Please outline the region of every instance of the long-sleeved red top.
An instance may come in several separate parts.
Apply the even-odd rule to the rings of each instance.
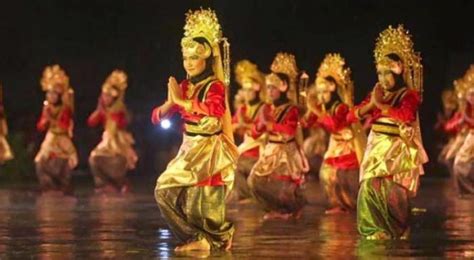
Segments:
[[[410,89],[404,88],[396,95],[389,101],[390,107],[387,111],[387,115],[383,115],[381,110],[377,107],[371,110],[368,115],[372,123],[373,122],[382,117],[389,117],[399,122],[404,123],[408,123],[412,122],[416,120],[416,113],[420,104],[420,96],[418,91]],[[371,98],[370,93],[367,98],[360,104],[354,107],[348,114],[347,119],[350,122],[356,122],[358,119],[358,110],[369,103]]]
[[[89,117],[87,122],[90,128],[91,127],[96,127],[99,125],[105,125],[107,119],[112,120],[116,123],[118,128],[121,129],[125,129],[128,123],[126,110],[124,109],[119,109],[119,110],[111,112],[107,112],[103,110],[97,110],[92,113]],[[107,113],[109,113],[107,118]]]
[[[338,103],[333,106],[324,116],[319,117],[313,113],[307,118],[303,118],[301,121],[302,126],[306,128],[313,127],[322,127],[332,135],[337,135],[339,131],[350,126],[351,122],[346,119],[349,112],[350,112],[349,108],[346,104],[342,103]],[[326,157],[324,162],[338,169],[357,169],[359,165],[355,151],[346,151],[349,153],[342,154],[338,156]]]
[[[183,107],[179,106],[175,104],[168,110],[166,114],[163,114],[160,107],[155,108],[152,113],[151,120],[153,124],[159,124],[162,119],[170,117],[175,113],[179,113],[184,121],[197,123],[204,117],[209,116],[221,118],[224,114],[226,108],[225,105],[225,87],[222,82],[215,80],[209,83],[205,82],[197,83],[197,91],[189,99],[186,95],[190,85],[189,80],[185,80],[180,83],[180,87],[182,91],[182,98],[187,101],[191,101],[191,109],[187,110]],[[198,183],[197,186],[220,186],[224,185],[222,178],[221,173],[218,173]],[[204,86],[199,86],[201,84]]]
[[[72,111],[70,107],[64,106],[60,108],[56,115],[54,115],[54,108],[50,106],[45,106],[39,119],[37,123],[37,129],[42,132],[46,131],[50,128],[57,128],[57,130],[66,132],[70,129],[72,122]],[[49,117],[57,120],[54,121],[50,121]]]
[[[237,124],[241,121],[247,125],[255,125],[257,122],[257,116],[259,112],[264,105],[263,101],[252,105],[245,105],[239,106],[239,107],[232,118],[232,122],[233,124]],[[259,147],[255,147],[241,153],[241,156],[254,158],[258,158],[259,156]],[[252,133],[250,128],[245,134],[252,136]]]
[[[270,141],[272,135],[278,135],[283,136],[286,141],[288,141],[295,138],[296,133],[299,119],[299,112],[297,107],[293,105],[287,103],[276,107],[266,104],[262,109],[266,116],[267,120],[270,124],[264,124],[259,116],[252,130],[252,134],[255,138],[266,132],[270,133]],[[269,125],[271,129],[266,129]]]

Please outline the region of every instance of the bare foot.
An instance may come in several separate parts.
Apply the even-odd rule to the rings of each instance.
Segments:
[[[201,239],[201,240],[191,242],[182,246],[179,246],[175,248],[175,251],[179,252],[188,251],[210,251],[210,246],[209,242],[205,239]]]
[[[226,243],[225,247],[225,251],[230,251],[232,247],[233,239],[233,235]]]
[[[339,214],[343,213],[347,213],[347,210],[344,209],[340,207],[335,207],[330,209],[329,209],[325,211],[325,214],[328,215]]]
[[[277,219],[288,220],[291,216],[291,214],[286,213],[272,212],[268,212],[270,213],[266,213],[263,218],[264,220]]]

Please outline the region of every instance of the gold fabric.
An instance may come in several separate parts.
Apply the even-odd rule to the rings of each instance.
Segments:
[[[127,161],[126,165],[126,169],[131,170],[135,168],[138,160],[138,157],[133,147],[135,142],[132,134],[125,130],[118,127],[116,121],[112,120],[110,117],[113,112],[123,108],[123,104],[114,105],[110,110],[106,112],[106,121],[103,134],[101,142],[97,145],[91,153],[89,158],[100,156],[104,157],[119,156],[123,156]]]
[[[358,186],[358,181],[359,175],[358,170],[342,170],[323,162],[320,171],[320,183],[328,202],[331,207],[339,207],[349,209],[355,209]],[[336,133],[330,135],[329,144],[327,151],[324,155],[324,159],[325,159],[348,155],[354,152],[354,146],[353,139],[354,137],[350,128],[344,128]]]
[[[215,134],[222,130],[221,121],[214,117],[204,117],[195,125],[186,124],[185,127],[186,132],[196,132],[210,135],[211,136],[197,135],[192,136],[185,134],[183,136],[183,142],[175,158],[168,164],[167,168],[160,176],[157,181],[156,190],[176,187],[193,186],[198,183],[207,179],[215,174],[220,173],[224,182],[227,187],[227,193],[231,190],[233,184],[235,167],[237,161],[238,155],[237,149],[232,141],[224,134]]]
[[[211,249],[219,249],[225,247],[227,242],[231,240],[234,232],[234,227],[232,223],[226,221],[225,202],[226,190],[224,186],[206,186],[202,187],[175,187],[164,189],[155,189],[155,198],[161,211],[162,215],[177,238],[183,242],[196,241],[203,239],[207,240],[211,246]]]
[[[288,176],[295,180],[301,178],[309,169],[306,157],[296,144],[295,142],[283,143],[273,143],[269,142],[265,147],[253,169],[251,174],[254,174],[258,176],[265,176],[273,174],[281,176]]]
[[[361,175],[360,180],[361,182],[368,179],[377,177],[392,176],[394,181],[409,190],[411,196],[415,196],[419,185],[419,176],[424,174],[422,164],[427,161],[426,155],[421,144],[417,143],[415,138],[409,140],[396,135],[391,135],[377,132],[372,129],[369,135],[367,149],[364,155],[360,170]],[[385,119],[385,122],[389,122],[389,119]],[[391,124],[396,124],[393,120]]]

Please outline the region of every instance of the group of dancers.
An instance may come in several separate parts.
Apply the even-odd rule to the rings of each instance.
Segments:
[[[58,65],[45,67],[40,83],[42,88],[46,95],[41,114],[37,124],[38,131],[45,132],[45,137],[37,154],[34,159],[36,172],[41,190],[44,194],[72,195],[71,172],[78,164],[78,156],[72,139],[74,126],[73,116],[74,110],[74,92],[66,72]],[[96,109],[88,118],[89,127],[103,126],[102,139],[90,154],[89,161],[90,168],[94,178],[96,193],[126,193],[129,189],[126,173],[130,170],[134,169],[138,158],[133,148],[134,141],[133,137],[126,129],[128,122],[128,114],[124,101],[124,97],[127,86],[127,76],[123,71],[115,70],[107,78],[103,85]],[[13,154],[6,140],[7,128],[2,104],[0,135],[0,163],[13,159]]]
[[[247,60],[239,61],[235,67],[236,80],[241,87],[234,99],[235,112],[232,116],[229,101],[230,65],[230,46],[223,34],[215,12],[207,8],[188,12],[181,42],[183,65],[188,77],[180,82],[169,76],[166,102],[152,111],[151,121],[155,124],[178,113],[183,120],[183,141],[176,156],[158,177],[155,190],[155,198],[162,215],[177,238],[185,243],[176,251],[231,249],[234,225],[226,219],[226,202],[255,200],[266,213],[264,219],[299,219],[306,203],[304,184],[310,169],[318,168],[321,187],[329,206],[325,214],[340,214],[356,210],[358,232],[366,239],[401,239],[407,237],[409,230],[408,222],[411,211],[410,201],[417,195],[424,164],[429,160],[422,143],[418,112],[423,92],[423,70],[420,54],[416,52],[410,34],[403,26],[389,27],[381,33],[376,41],[374,55],[378,81],[366,98],[359,104],[354,103],[354,86],[350,70],[341,54],[328,53],[317,70],[314,83],[308,84],[309,77],[298,69],[294,55],[282,52],[277,54],[270,67],[270,73],[263,74],[255,64]],[[91,127],[102,124],[104,128],[102,140],[91,153],[89,161],[98,192],[108,191],[127,192],[126,172],[134,168],[138,158],[133,148],[133,137],[126,130],[128,119],[123,99],[127,85],[126,73],[116,70],[105,80],[97,107],[87,121]],[[72,139],[73,92],[65,72],[57,65],[46,68],[41,83],[47,97],[37,129],[48,132],[35,160],[38,178],[43,189],[69,190],[70,171],[78,162]],[[457,105],[446,106],[438,128],[449,133],[449,139],[440,157],[459,178],[457,183],[461,192],[473,192],[472,164],[474,153],[474,94],[474,66],[462,80],[456,81],[456,88],[449,98],[459,100]],[[13,157],[5,140],[6,128],[3,120],[0,126],[1,161]],[[242,140],[239,146],[235,145],[234,136]]]

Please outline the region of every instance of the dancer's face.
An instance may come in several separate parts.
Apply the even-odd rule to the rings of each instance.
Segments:
[[[388,90],[392,89],[395,85],[395,79],[392,71],[387,67],[383,66],[384,67],[379,67],[377,70],[378,76],[378,80],[381,85],[382,85],[383,89]]]
[[[469,104],[474,106],[474,88],[470,88],[467,94],[466,99]]]
[[[59,93],[56,92],[51,90],[46,93],[46,99],[49,104],[56,105],[59,101]]]
[[[102,101],[104,106],[109,107],[113,104],[116,99],[116,98],[111,95],[110,94],[106,92],[102,92]]]
[[[254,89],[250,88],[243,88],[242,91],[243,96],[246,102],[249,102],[255,99],[256,98],[258,93]]]
[[[267,93],[269,97],[270,97],[272,101],[276,101],[280,98],[282,94],[277,86],[272,85],[268,85],[270,86],[267,86]]]
[[[206,60],[203,58],[201,58],[197,55],[194,54],[189,56],[185,55],[183,57],[183,66],[188,75],[191,77],[197,76],[201,74],[205,70],[206,66]]]

